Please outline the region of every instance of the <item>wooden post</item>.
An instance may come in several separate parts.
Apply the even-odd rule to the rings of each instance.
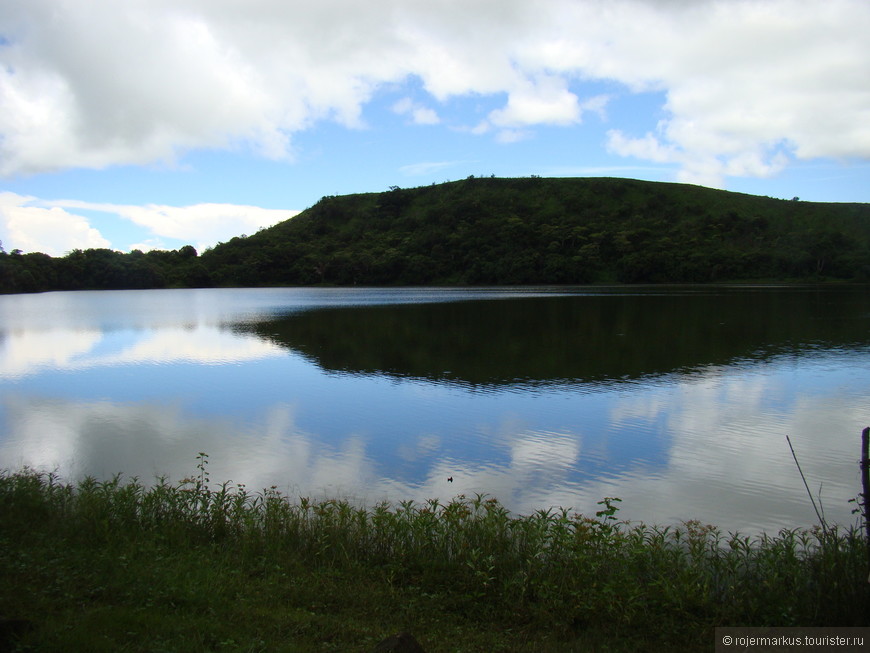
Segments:
[[[863,496],[863,511],[868,562],[868,569],[870,569],[870,427],[866,427],[862,432],[862,450],[861,465]],[[868,583],[870,583],[870,575],[868,575]]]

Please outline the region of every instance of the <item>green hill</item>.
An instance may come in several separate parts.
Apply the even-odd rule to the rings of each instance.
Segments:
[[[568,284],[598,282],[696,282],[760,279],[870,278],[870,205],[819,203],[779,200],[686,185],[603,178],[472,178],[420,188],[326,198],[296,217],[246,238],[234,238],[201,256],[217,285],[304,284]]]
[[[0,292],[15,292],[60,289],[288,285],[545,284],[699,282],[751,280],[870,280],[870,204],[817,203],[759,197],[689,185],[607,178],[471,178],[409,190],[395,187],[386,192],[327,197],[297,216],[250,236],[238,236],[198,255],[190,245],[173,252],[162,251],[122,253],[109,250],[78,250],[56,259],[42,254],[0,253]]]

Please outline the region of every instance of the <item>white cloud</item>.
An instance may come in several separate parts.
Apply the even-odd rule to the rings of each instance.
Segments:
[[[650,30],[636,36],[636,73],[643,73],[656,87],[666,91],[665,116],[656,133],[630,137],[618,130],[610,134],[609,149],[654,161],[678,163],[681,167],[680,180],[722,185],[726,176],[769,176],[781,170],[791,158],[870,158],[870,94],[861,79],[870,63],[870,51],[859,36],[870,27],[870,5],[850,0],[816,3],[785,0],[769,0],[765,2],[704,2],[680,12],[680,20],[668,19],[668,12],[650,14],[651,2],[642,13],[650,16]],[[657,53],[645,63],[641,59],[642,51]],[[631,79],[630,73],[613,71],[617,78]],[[629,52],[631,48],[617,44],[617,49]]]
[[[661,124],[655,134],[636,133],[633,124],[615,125],[609,144],[613,152],[679,164],[682,178],[720,182],[729,175],[770,175],[795,158],[870,158],[870,94],[868,90],[870,6],[865,0],[699,0],[695,3],[670,0],[547,0],[535,4],[522,0],[370,0],[325,0],[315,3],[289,3],[282,0],[130,0],[126,2],[60,3],[50,0],[12,0],[0,12],[0,140],[0,174],[30,173],[69,167],[94,167],[171,160],[190,148],[248,147],[266,157],[292,158],[292,134],[325,119],[363,128],[362,109],[378,88],[415,77],[436,101],[458,96],[506,94],[505,104],[490,113],[486,125],[503,141],[541,124],[577,125],[584,111],[603,111],[605,99],[581,100],[585,80],[613,80],[631,93],[654,90],[666,96]],[[420,102],[402,109],[417,123],[436,124],[439,114]]]
[[[425,125],[433,125],[441,123],[437,113],[432,109],[419,104],[407,97],[400,100],[392,106],[392,110],[399,115],[409,115],[414,124]]]
[[[663,145],[659,139],[650,133],[641,138],[635,138],[627,137],[621,130],[610,130],[608,134],[608,148],[622,156],[629,156],[648,160],[659,163],[675,162],[680,156],[672,146]]]
[[[504,108],[493,111],[488,118],[494,126],[508,126],[545,124],[568,125],[579,122],[581,114],[579,99],[576,95],[567,90],[565,80],[557,77],[547,77],[534,83],[526,81],[509,94],[507,104]]]
[[[161,205],[122,205],[88,202],[77,200],[45,200],[6,192],[0,194],[0,239],[7,250],[36,251],[59,257],[73,249],[111,248],[111,243],[83,216],[72,213],[66,209],[102,212],[116,215],[144,228],[152,237],[130,245],[130,249],[175,249],[175,245],[168,247],[163,239],[173,239],[194,245],[199,250],[242,234],[250,234],[297,215],[300,211],[227,204],[202,204],[180,207]]]
[[[507,144],[514,143],[529,139],[533,137],[533,133],[531,130],[511,129],[503,129],[498,131],[495,137],[496,141],[503,144]]]
[[[583,111],[591,111],[603,118],[605,106],[610,97],[603,95],[599,95],[581,102],[578,96],[567,89],[567,80],[549,75],[532,80],[522,80],[508,93],[507,104],[502,108],[491,111],[488,116],[471,130],[474,134],[484,134],[496,129],[495,139],[501,143],[512,143],[531,138],[535,133],[527,127],[538,125],[568,126],[581,123]]]
[[[153,250],[161,250],[174,249],[158,238],[151,238],[143,241],[129,244],[129,251],[138,250],[142,252],[147,252]]]
[[[22,196],[4,191],[0,196],[0,237],[6,250],[36,251],[55,256],[64,254],[73,249],[102,248],[110,247],[109,241],[104,238],[97,229],[91,227],[87,219],[58,207],[32,206],[34,198]]]
[[[182,207],[159,205],[121,205],[81,202],[70,199],[51,203],[116,214],[133,222],[159,237],[171,238],[194,244],[198,250],[243,234],[250,234],[297,215],[300,211],[277,209],[268,209],[254,206],[206,203]]]

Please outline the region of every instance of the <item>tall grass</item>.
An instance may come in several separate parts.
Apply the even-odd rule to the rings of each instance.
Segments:
[[[215,575],[203,580],[216,594],[227,567],[253,578],[292,564],[298,573],[363,575],[379,602],[396,596],[444,615],[508,624],[525,632],[546,632],[569,638],[590,628],[610,632],[643,631],[647,637],[702,636],[718,625],[865,625],[870,606],[865,540],[858,528],[782,530],[775,535],[747,536],[691,521],[671,527],[620,522],[616,498],[604,498],[595,517],[558,510],[541,510],[526,516],[513,515],[492,497],[460,495],[450,501],[405,502],[362,508],[343,501],[292,500],[273,488],[251,493],[244,485],[211,484],[205,454],[199,455],[196,475],[173,484],[162,478],[150,485],[117,476],[103,482],[90,477],[74,484],[61,481],[56,475],[28,470],[0,473],[0,585],[0,618],[15,612],[10,583],[23,583],[29,565],[38,566],[27,551],[47,551],[47,546],[112,555],[112,560],[166,556],[172,552],[197,550],[198,555],[215,556]]]

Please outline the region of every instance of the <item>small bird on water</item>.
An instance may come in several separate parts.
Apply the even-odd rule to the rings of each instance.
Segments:
[[[453,481],[453,477],[451,476],[449,477],[448,477],[447,481],[452,483]]]

